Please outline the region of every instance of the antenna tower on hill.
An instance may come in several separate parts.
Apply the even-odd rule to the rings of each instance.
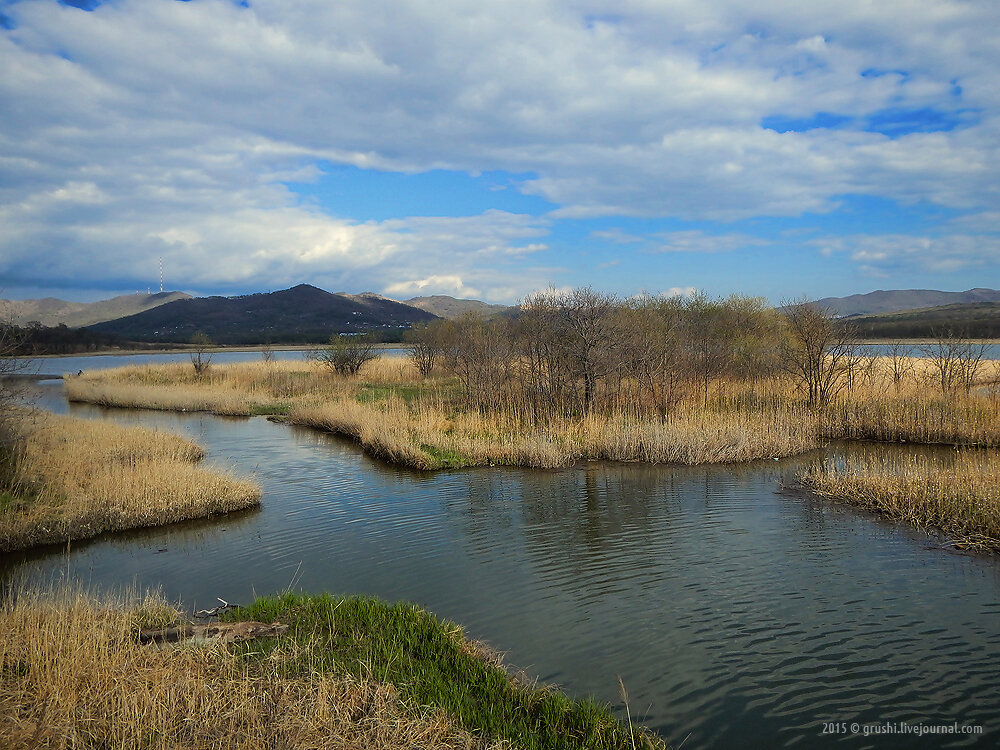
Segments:
[[[163,266],[162,256],[159,257],[159,277],[160,283],[159,290],[161,294],[163,291]]]

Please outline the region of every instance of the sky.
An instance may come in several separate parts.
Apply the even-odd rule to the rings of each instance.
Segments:
[[[844,0],[829,4],[793,0],[336,0],[0,0],[0,298],[54,297],[82,301],[159,289],[161,261],[164,288],[198,295],[267,292],[307,282],[331,291],[374,291],[400,300],[437,293],[511,304],[536,290],[585,286],[617,294],[744,294],[779,301],[870,292],[875,289],[1000,287],[1000,11],[995,0]]]

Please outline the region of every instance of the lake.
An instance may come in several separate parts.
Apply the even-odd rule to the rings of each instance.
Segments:
[[[563,470],[485,468],[422,474],[372,460],[349,440],[253,418],[120,410],[64,402],[59,382],[38,386],[40,405],[53,411],[169,430],[193,439],[208,449],[208,463],[256,476],[264,489],[261,510],[76,543],[71,547],[8,555],[0,563],[0,577],[8,585],[69,579],[98,588],[157,587],[192,610],[214,606],[218,597],[237,603],[288,589],[363,594],[414,601],[506,652],[508,662],[571,693],[619,704],[617,674],[628,688],[631,713],[677,747],[860,747],[883,748],[997,746],[1000,734],[1000,564],[997,559],[946,551],[937,539],[789,489],[797,470],[825,453],[740,466],[688,467],[589,463]],[[984,734],[916,738],[911,734],[863,736],[862,727],[889,723],[982,725]],[[824,723],[845,722],[849,734],[824,734]],[[825,451],[889,449],[835,444]]]

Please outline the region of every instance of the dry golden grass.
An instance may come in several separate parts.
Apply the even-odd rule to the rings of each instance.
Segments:
[[[882,453],[860,454],[838,459],[830,459],[800,476],[803,484],[819,494],[844,500],[861,507],[920,527],[941,530],[961,546],[1000,550],[1000,456],[996,452],[974,451],[954,452],[952,461],[922,455],[897,457]]]
[[[164,524],[252,507],[259,503],[260,489],[254,482],[236,479],[223,472],[196,466],[204,454],[198,445],[172,434],[141,428],[127,428],[108,423],[40,413],[25,429],[26,437],[18,475],[27,489],[0,509],[0,552],[91,537],[101,533]]]
[[[0,610],[0,747],[114,748],[150,750],[272,748],[471,748],[485,745],[455,726],[441,711],[424,710],[420,715],[402,705],[394,688],[363,679],[312,672],[306,677],[287,678],[284,663],[311,659],[307,647],[290,640],[252,668],[224,646],[208,648],[180,644],[161,648],[137,645],[136,634],[140,626],[169,624],[174,616],[162,600],[148,599],[140,606],[101,605],[80,594],[64,594],[53,596],[21,595]]]
[[[816,447],[816,418],[804,410],[785,410],[755,415],[687,410],[663,422],[623,417],[591,416],[583,420],[555,419],[542,426],[526,424],[511,415],[462,412],[452,417],[437,407],[421,404],[410,407],[399,398],[390,398],[366,405],[347,398],[297,407],[289,415],[290,422],[349,436],[359,441],[371,454],[418,469],[471,465],[500,464],[547,468],[567,466],[581,459],[693,464],[720,462],[740,462],[793,455]]]
[[[997,364],[985,364],[973,393],[940,395],[935,389],[930,366],[924,359],[905,360],[905,377],[896,383],[888,358],[869,360],[833,403],[819,413],[806,409],[790,380],[781,377],[749,383],[737,380],[714,383],[709,406],[703,409],[699,393],[681,402],[665,420],[642,414],[594,414],[582,419],[564,418],[535,419],[516,404],[496,404],[487,416],[465,405],[455,379],[439,378],[422,381],[412,364],[404,358],[382,358],[367,364],[357,378],[336,376],[312,362],[290,361],[213,366],[207,376],[197,377],[190,365],[147,366],[97,372],[66,381],[70,398],[112,405],[175,409],[204,409],[226,414],[286,413],[292,422],[353,437],[375,456],[420,469],[489,464],[559,467],[584,459],[681,463],[734,462],[792,455],[817,447],[820,437],[1000,446],[1000,410],[996,394]]]

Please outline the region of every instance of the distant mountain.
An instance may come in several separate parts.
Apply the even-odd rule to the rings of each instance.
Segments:
[[[82,327],[142,312],[174,301],[191,298],[188,294],[174,291],[151,294],[124,295],[91,303],[72,302],[51,297],[39,299],[19,300],[0,299],[0,321],[9,321],[22,326],[34,320],[45,326],[57,326],[62,324],[72,328]]]
[[[196,332],[203,332],[216,344],[287,343],[312,343],[326,341],[331,334],[370,331],[381,332],[387,340],[397,339],[401,331],[416,323],[433,320],[436,316],[423,310],[370,293],[358,295],[334,294],[307,284],[302,284],[287,290],[233,297],[210,297],[181,300],[144,312],[90,326],[95,332],[108,333],[133,341],[188,342]]]
[[[415,297],[404,301],[405,304],[422,309],[439,317],[451,319],[457,318],[466,313],[471,312],[484,317],[489,317],[503,312],[509,309],[508,306],[486,303],[481,301],[469,299],[459,299],[444,295],[433,295],[435,296]]]
[[[1000,302],[1000,291],[982,288],[976,288],[963,292],[947,292],[932,290],[878,290],[870,293],[839,297],[830,297],[818,300],[814,303],[838,316],[869,315],[907,310],[916,310],[949,305]]]

